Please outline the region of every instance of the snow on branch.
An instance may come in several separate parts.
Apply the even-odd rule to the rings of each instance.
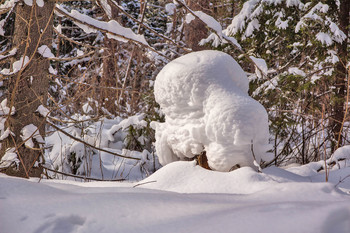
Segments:
[[[148,26],[146,24],[135,18],[124,10],[122,7],[113,0],[108,0],[108,2],[114,6],[126,16],[133,21],[137,23],[143,27],[151,32],[167,41],[168,41],[177,47],[182,49],[186,52],[191,52],[191,49],[189,48],[184,47],[180,45],[175,41],[170,38],[159,33],[155,30]]]
[[[135,43],[150,47],[143,35],[135,34],[130,28],[126,28],[120,25],[117,21],[113,20],[106,22],[97,20],[90,17],[86,15],[82,14],[75,10],[73,10],[70,12],[66,11],[61,5],[56,5],[56,12],[65,15],[74,21],[75,24],[82,29],[87,33],[91,33],[96,32],[100,30],[106,33],[108,38],[110,38],[124,42],[128,41],[132,41]]]
[[[52,53],[50,49],[47,45],[43,45],[39,47],[37,51],[39,51],[37,52],[43,56],[43,57],[48,58],[53,58],[55,57],[53,53]]]
[[[334,42],[341,43],[346,40],[347,36],[345,34],[337,25],[330,17],[323,17],[322,15],[326,14],[329,10],[329,5],[319,2],[310,9],[305,15],[301,17],[300,21],[297,24],[295,28],[295,33],[297,33],[303,28],[308,27],[308,21],[317,22],[323,25],[323,30],[318,33],[317,34],[315,39],[319,41],[324,45],[331,46]]]
[[[39,130],[35,125],[31,124],[24,126],[21,131],[21,135],[20,136],[24,142],[26,147],[29,148],[34,148],[34,143],[32,139],[35,139],[37,143],[39,143],[40,146],[45,143],[44,139],[42,137],[39,132]]]
[[[7,115],[14,115],[15,113],[15,107],[12,106],[12,108],[8,107],[7,104],[8,101],[6,97],[0,104],[0,115],[4,116]]]
[[[242,10],[239,13],[239,14],[234,17],[231,24],[227,29],[229,34],[235,34],[242,31],[245,28],[246,24],[246,19],[250,18],[253,13],[258,14],[257,13],[259,10],[253,12],[253,11],[258,3],[261,1],[259,0],[249,0],[243,4]]]
[[[13,49],[6,53],[9,53],[5,55],[1,55],[4,54],[5,52],[1,54],[0,55],[0,61],[12,56],[14,56],[17,52],[17,48],[13,48]]]
[[[86,15],[82,14],[75,10],[69,12],[64,9],[63,6],[56,4],[55,13],[59,16],[63,15],[69,18],[79,27],[87,33],[95,33],[99,31],[106,33],[107,37],[113,39],[124,42],[130,41],[136,44],[144,46],[152,51],[165,58],[169,60],[169,58],[163,54],[153,48],[148,44],[143,35],[135,34],[130,28],[126,28],[120,25],[117,21],[113,20],[106,22],[97,20],[90,17]]]
[[[1,5],[0,3],[0,14],[3,14],[12,9],[13,9],[18,1],[19,0],[8,0],[4,1]]]
[[[252,63],[261,76],[267,76],[267,73],[262,69],[261,68],[261,62],[257,63],[257,59],[252,59],[252,57],[247,55],[239,44],[235,38],[231,37],[228,36],[223,33],[222,28],[219,22],[218,22],[212,17],[200,11],[192,11],[186,4],[181,1],[175,0],[177,3],[183,7],[191,14],[196,18],[207,25],[207,27],[211,29],[214,33],[216,37],[213,39],[218,39],[223,43],[227,42],[228,43],[232,45],[242,53],[246,59]],[[191,18],[187,19],[190,20]]]
[[[0,162],[0,167],[1,169],[6,168],[10,166],[14,163],[18,166],[20,162],[15,151],[15,148],[9,148],[1,159]]]
[[[11,73],[10,69],[4,69],[0,70],[0,74],[3,75],[10,75],[14,74],[18,72],[25,67],[29,62],[29,57],[27,56],[23,57],[23,55],[19,60],[12,63],[12,71]]]

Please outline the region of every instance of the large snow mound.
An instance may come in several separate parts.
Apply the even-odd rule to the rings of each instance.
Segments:
[[[314,193],[307,193],[312,189],[322,189],[325,194],[334,193],[334,194],[342,192],[334,186],[341,188],[347,191],[350,189],[350,178],[341,180],[349,174],[350,168],[348,167],[331,171],[330,176],[329,183],[325,182],[325,173],[317,173],[310,176],[304,176],[296,174],[309,169],[305,166],[296,167],[294,172],[275,167],[269,167],[262,170],[262,174],[249,167],[244,167],[227,173],[207,170],[199,166],[193,161],[177,161],[163,167],[147,178],[138,183],[139,187],[151,189],[183,193],[223,193],[244,195],[255,194],[261,195],[274,193],[284,192],[289,189],[294,190],[299,190],[301,195],[303,189],[309,189],[304,195],[309,195],[310,199],[314,199]]]
[[[236,61],[230,55],[217,51],[201,51],[191,53],[176,59],[166,65],[157,76],[155,83],[155,97],[165,115],[165,123],[153,123],[156,130],[156,150],[161,164],[164,165],[177,160],[188,160],[205,151],[208,159],[208,164],[213,170],[228,171],[236,165],[254,167],[254,154],[257,162],[270,159],[266,152],[268,148],[268,119],[266,111],[263,106],[253,99],[247,93],[249,84],[245,73]]]

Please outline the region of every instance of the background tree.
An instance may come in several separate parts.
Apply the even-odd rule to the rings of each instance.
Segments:
[[[302,164],[318,160],[323,153],[323,143],[330,149],[327,154],[335,150],[342,142],[342,137],[347,131],[343,131],[344,110],[345,106],[346,69],[345,65],[349,59],[345,52],[348,42],[348,31],[344,30],[349,24],[349,19],[343,16],[350,15],[346,7],[341,8],[344,2],[337,6],[336,1],[287,1],[246,1],[241,12],[233,19],[232,23],[228,28],[228,34],[237,36],[244,48],[249,49],[249,55],[264,58],[269,68],[267,76],[253,76],[252,92],[269,110],[272,131],[275,135],[274,141],[276,161],[286,161],[287,157]],[[326,132],[323,137],[322,125],[327,125]]]
[[[31,4],[21,2],[15,6],[16,18],[12,46],[17,49],[16,55],[14,56],[11,69],[6,74],[5,84],[6,90],[3,99],[3,108],[9,108],[8,115],[2,118],[6,118],[5,127],[8,133],[6,138],[2,134],[1,150],[1,154],[10,153],[16,153],[20,161],[18,170],[11,167],[6,170],[7,174],[27,177],[30,176],[39,176],[43,170],[37,165],[43,158],[43,140],[45,133],[45,120],[35,112],[41,104],[46,106],[49,80],[48,79],[49,62],[45,54],[51,45],[52,39],[52,29],[54,2],[33,1]],[[33,136],[33,140],[29,137]]]

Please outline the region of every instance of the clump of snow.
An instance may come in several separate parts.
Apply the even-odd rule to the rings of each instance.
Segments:
[[[294,6],[298,6],[302,3],[298,0],[286,0],[286,6],[289,7]]]
[[[56,74],[58,73],[56,69],[55,69],[50,65],[49,69],[49,73],[54,75],[58,75]]]
[[[16,114],[15,113],[15,107],[13,107],[10,109],[7,105],[7,98],[6,98],[1,102],[0,107],[0,115],[8,115],[10,113],[10,115]],[[10,112],[11,111],[11,114]]]
[[[112,17],[112,11],[111,7],[108,2],[107,0],[101,0],[97,3],[100,5],[101,5],[101,6],[107,15],[110,20]]]
[[[173,15],[176,9],[176,5],[173,3],[169,3],[165,5],[165,10],[168,15]]]
[[[44,5],[44,1],[42,0],[36,0],[36,4],[40,7],[43,7]]]
[[[300,69],[296,67],[291,67],[288,69],[288,73],[295,75],[299,75],[304,77],[306,76],[305,72]]]
[[[316,35],[316,39],[322,43],[323,44],[329,46],[333,44],[333,41],[330,35],[326,33],[322,32],[320,32]]]
[[[256,6],[259,2],[259,0],[249,0],[243,4],[243,6],[241,10],[233,19],[231,25],[229,25],[227,29],[229,34],[235,34],[242,31],[246,24],[246,19],[250,18]]]
[[[13,8],[18,1],[19,0],[6,0],[1,4],[0,5],[0,9]]]
[[[12,148],[8,149],[1,159],[0,162],[0,168],[6,168],[10,166],[14,163],[15,163],[17,167],[19,163],[20,162],[15,151],[15,148]]]
[[[8,128],[3,132],[1,132],[0,141],[4,140],[5,139],[11,134],[14,136],[15,134]],[[3,125],[3,119],[1,119],[1,124],[2,122],[1,128],[5,127]]]
[[[85,103],[82,107],[84,113],[94,112],[93,111],[93,110],[91,106],[90,107],[89,103]]]
[[[42,55],[43,57],[48,58],[55,58],[54,54],[53,54],[50,49],[47,45],[43,45],[38,48],[38,53]]]
[[[23,59],[23,55],[19,60],[12,63],[12,70],[13,70],[11,73],[9,69],[4,69],[0,70],[0,74],[9,75],[15,74],[16,73],[22,69],[22,68],[26,66],[29,61],[29,57],[27,56],[26,55]]]
[[[9,51],[7,55],[0,55],[0,60],[2,60],[10,56],[12,56],[16,54],[17,50],[17,48],[12,49],[11,51]],[[1,22],[3,21],[0,21],[0,32],[1,30]],[[0,34],[1,36],[1,31]]]
[[[5,23],[5,19],[1,20],[0,21],[0,35],[3,36],[4,36],[5,32],[5,30],[3,28]],[[2,56],[3,55],[0,55],[0,60]]]
[[[109,140],[113,142],[115,133],[119,131],[120,130],[124,131],[125,130],[131,126],[135,126],[137,128],[147,127],[147,122],[144,120],[145,116],[145,114],[138,114],[140,115],[135,115],[130,117],[123,120],[119,123],[113,126],[108,130],[107,129],[106,134]]]
[[[209,165],[213,170],[228,171],[236,165],[254,167],[254,155],[258,163],[262,160],[270,160],[269,156],[266,152],[268,148],[268,120],[266,111],[263,106],[247,95],[248,87],[248,80],[245,73],[236,61],[230,56],[222,52],[214,51],[201,51],[185,55],[167,64],[158,75],[155,82],[155,97],[165,115],[166,123],[152,123],[156,131],[156,150],[161,164],[165,165],[174,161],[191,159],[205,151],[208,158]]]
[[[29,148],[34,148],[34,143],[32,139],[35,139],[39,144],[43,144],[45,143],[42,137],[39,132],[38,128],[34,125],[33,124],[29,124],[29,125],[24,126],[21,131],[21,137],[24,142],[25,142],[25,146]]]
[[[40,7],[43,7],[44,5],[44,1],[42,0],[36,0],[36,4]],[[24,3],[29,6],[32,6],[33,4],[33,0],[24,0]]]
[[[50,112],[47,108],[42,105],[40,105],[37,109],[36,111],[42,116],[45,117],[47,117]]]
[[[33,0],[24,0],[24,3],[29,6],[32,6],[33,2]]]
[[[188,13],[185,18],[185,22],[188,24],[190,24],[194,19],[195,21],[195,16],[192,15],[194,14]]]
[[[253,61],[255,65],[255,73],[257,74],[258,78],[262,78],[264,74],[266,77],[266,75],[268,71],[268,69],[267,64],[265,60],[261,58],[257,58],[253,56],[250,56],[250,57]],[[263,71],[263,75],[262,73]]]

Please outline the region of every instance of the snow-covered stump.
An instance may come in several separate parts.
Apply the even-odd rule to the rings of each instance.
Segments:
[[[219,171],[229,171],[237,167],[248,166],[255,168],[254,159],[258,164],[262,159],[266,161],[270,159],[266,152],[268,148],[268,118],[265,108],[247,94],[249,84],[245,73],[236,61],[230,56],[222,52],[214,51],[201,51],[188,54],[176,59],[165,66],[158,75],[155,82],[155,97],[165,115],[165,123],[153,123],[156,133],[156,149],[159,160],[162,165],[179,160],[188,160],[192,159],[205,152],[210,168]]]

